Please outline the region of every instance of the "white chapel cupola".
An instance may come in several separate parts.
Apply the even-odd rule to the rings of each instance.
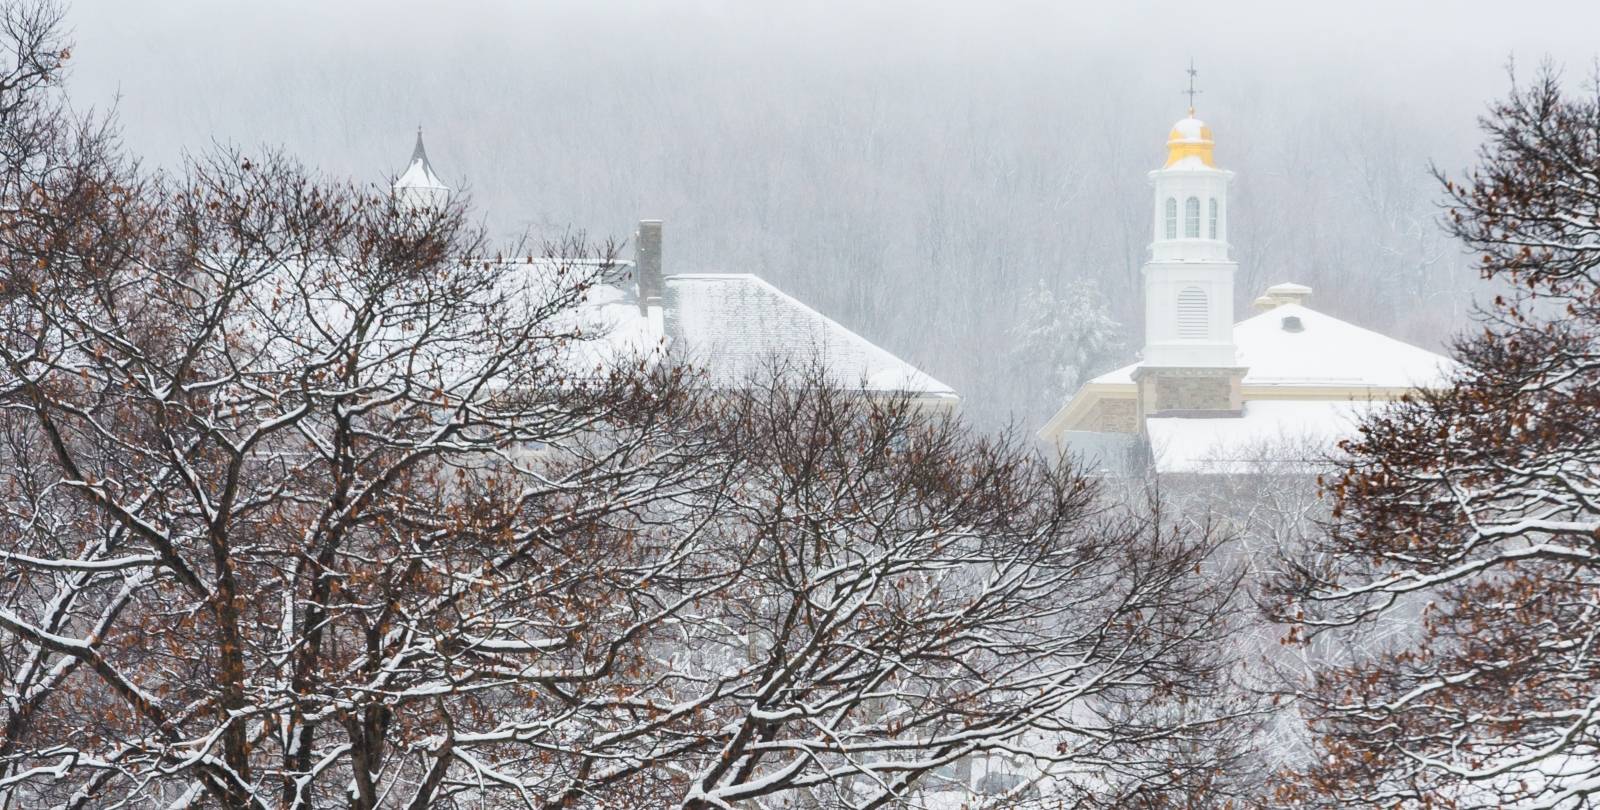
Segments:
[[[1274,284],[1252,303],[1258,313],[1234,322],[1236,265],[1230,256],[1228,193],[1233,175],[1219,165],[1216,139],[1211,128],[1197,116],[1192,95],[1188,110],[1168,131],[1164,160],[1158,159],[1154,137],[1150,144],[1151,236],[1142,270],[1144,302],[1144,347],[1137,362],[1088,380],[1038,433],[1063,453],[1070,452],[1100,471],[1129,473],[1230,474],[1257,468],[1257,463],[1290,460],[1278,451],[1289,450],[1297,458],[1346,434],[1337,427],[1360,415],[1364,406],[1447,385],[1454,361],[1321,314],[1305,305],[1312,289],[1295,283]],[[1188,93],[1196,93],[1191,63]]]
[[[1153,235],[1148,263],[1143,267],[1146,329],[1142,366],[1188,368],[1232,368],[1237,361],[1232,335],[1235,262],[1230,261],[1227,237],[1227,188],[1234,174],[1215,165],[1213,130],[1197,117],[1191,105],[1187,116],[1174,124],[1167,138],[1167,154],[1164,166],[1147,174],[1153,190]]]
[[[427,156],[419,126],[414,148],[408,168],[393,184],[392,192],[397,202],[410,209],[441,208],[448,202],[450,190],[433,170]]]

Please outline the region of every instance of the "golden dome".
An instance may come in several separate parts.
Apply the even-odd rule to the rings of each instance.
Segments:
[[[1207,167],[1215,168],[1213,153],[1214,142],[1211,128],[1203,122],[1195,118],[1191,109],[1188,117],[1177,122],[1173,127],[1167,141],[1169,155],[1163,168],[1171,168],[1190,157],[1198,158],[1201,164]]]

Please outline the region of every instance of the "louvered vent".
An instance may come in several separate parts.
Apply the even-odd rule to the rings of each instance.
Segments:
[[[1205,291],[1198,287],[1191,286],[1181,290],[1177,298],[1177,333],[1180,338],[1189,339],[1202,339],[1206,337],[1208,329],[1208,303]]]

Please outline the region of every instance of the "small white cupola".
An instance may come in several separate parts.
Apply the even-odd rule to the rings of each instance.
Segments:
[[[431,166],[425,150],[420,125],[409,166],[392,185],[392,192],[395,199],[404,207],[411,209],[442,208],[448,202],[450,190],[437,175]]]
[[[1217,166],[1214,157],[1214,141],[1211,128],[1195,116],[1192,107],[1188,115],[1174,124],[1167,138],[1167,158],[1162,168],[1148,173],[1155,192],[1151,251],[1153,260],[1206,261],[1224,261],[1228,260],[1227,225],[1227,191],[1234,174]]]

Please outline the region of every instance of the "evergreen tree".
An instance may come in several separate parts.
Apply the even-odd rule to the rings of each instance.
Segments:
[[[1123,354],[1127,343],[1122,324],[1113,317],[1108,300],[1096,283],[1088,279],[1077,279],[1068,283],[1059,296],[1041,279],[1021,306],[1021,316],[1011,332],[1014,340],[1013,359],[1020,379],[1028,381],[1053,406],[1057,406],[1094,375],[1110,368]]]

